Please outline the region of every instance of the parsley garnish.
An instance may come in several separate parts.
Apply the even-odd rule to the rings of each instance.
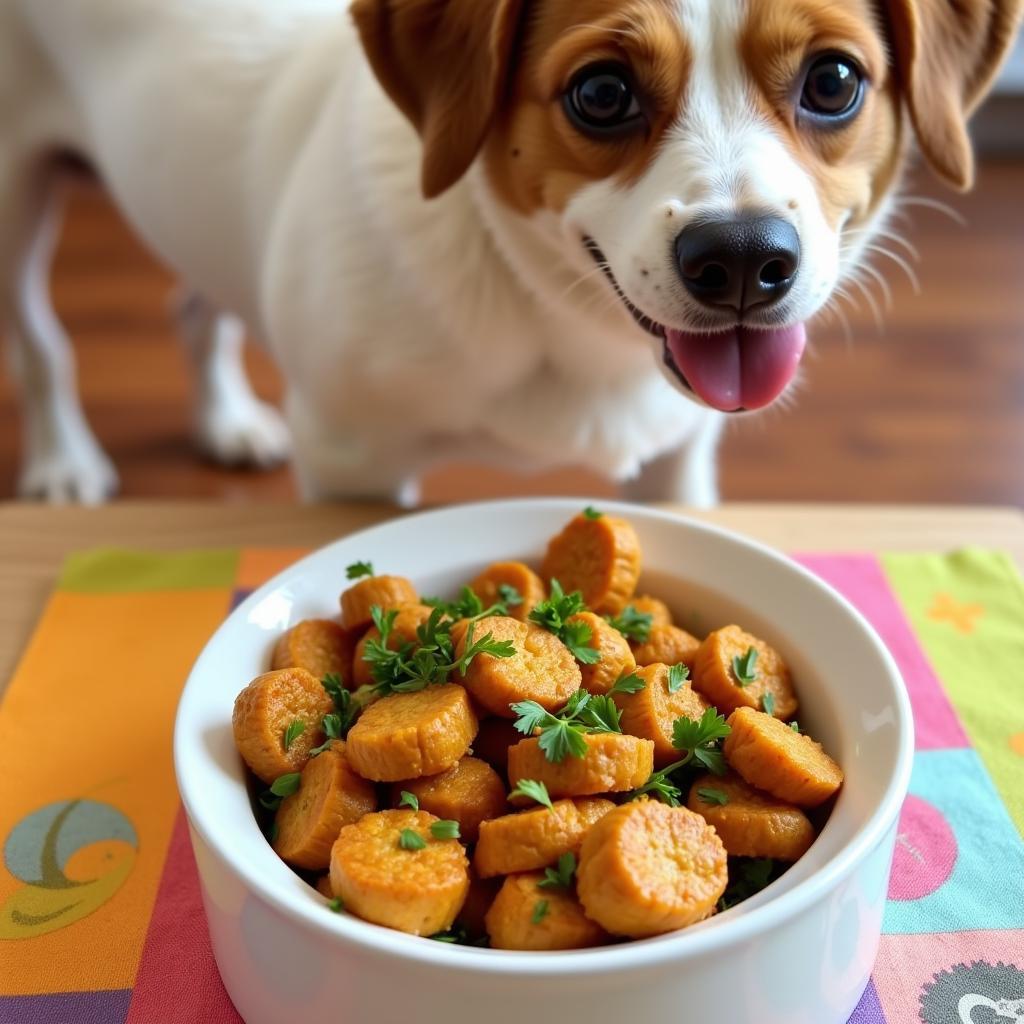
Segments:
[[[439,598],[424,598],[423,603],[441,611],[446,617],[454,621],[462,619],[478,619],[495,615],[508,615],[509,607],[524,603],[523,599],[516,588],[508,584],[501,584],[498,589],[499,593],[499,600],[486,609],[481,599],[467,584],[462,587],[459,596],[455,601],[447,602]]]
[[[286,753],[292,744],[305,730],[305,723],[297,719],[292,721],[284,731],[283,747]]]
[[[416,851],[424,849],[427,844],[421,835],[412,829],[406,828],[401,830],[399,837],[398,844],[401,849],[408,851]]]
[[[575,856],[571,851],[559,856],[556,869],[549,867],[545,869],[545,877],[537,883],[538,888],[562,888],[567,889],[572,886],[577,864]]]
[[[460,925],[452,927],[448,932],[440,932],[428,937],[432,940],[445,943],[477,947],[486,947],[490,944],[487,935],[476,938],[471,937],[465,928]]]
[[[646,682],[641,676],[636,673],[632,673],[628,675],[621,675],[609,690],[607,695],[611,696],[618,693],[630,694],[634,694],[643,690],[646,686]]]
[[[280,805],[283,799],[296,793],[300,786],[301,774],[296,772],[283,775],[274,780],[270,787],[259,795],[259,803],[268,810],[276,810]]]
[[[333,898],[327,905],[330,910],[335,913],[340,913],[344,911],[344,906],[343,901],[339,898]]]
[[[549,904],[547,900],[543,899],[536,902],[531,917],[531,923],[535,925],[539,924],[549,912]]]
[[[775,706],[775,698],[771,692],[766,692],[763,697],[762,702],[764,712],[770,716],[774,716]]]
[[[689,668],[684,664],[680,663],[669,667],[667,688],[669,693],[673,694],[677,692],[689,678]]]
[[[408,807],[415,811],[419,811],[419,802],[417,797],[411,792],[403,790],[400,795],[399,808],[407,806]]]
[[[720,789],[707,787],[699,787],[696,792],[701,801],[709,805],[713,804],[721,806],[727,805],[729,801],[728,795]]]
[[[794,719],[794,720],[789,723],[789,727],[795,732],[799,734],[801,730],[798,721]]]
[[[553,810],[552,801],[544,782],[528,779],[522,779],[508,795],[509,799],[520,796],[526,797]]]
[[[605,616],[606,621],[628,639],[641,643],[647,643],[653,622],[653,615],[640,612],[631,604],[626,606],[618,616]]]
[[[321,681],[325,691],[334,703],[335,711],[324,716],[322,720],[322,729],[326,737],[325,742],[310,751],[310,756],[314,757],[329,749],[334,740],[345,738],[364,708],[361,699],[364,687],[355,694],[345,689],[341,677],[336,674],[328,674]]]
[[[592,695],[583,690],[577,690],[557,714],[551,714],[534,701],[524,701],[509,705],[517,717],[514,724],[518,732],[531,737],[536,729],[541,730],[538,740],[540,748],[549,762],[560,763],[566,756],[583,757],[587,751],[585,735],[589,733],[621,733],[620,720],[621,714],[610,697]]]
[[[460,831],[459,822],[452,820],[440,820],[431,824],[430,829],[432,835],[437,839],[441,840],[460,839]]]
[[[734,656],[732,660],[732,670],[738,684],[742,689],[756,681],[757,673],[755,666],[758,653],[751,645],[743,656]]]
[[[593,506],[586,506],[582,513],[585,518],[589,520],[598,520],[605,514],[598,510]]]
[[[780,875],[777,862],[768,858],[730,858],[729,869],[729,884],[718,904],[719,911],[723,911],[747,899],[763,889]]]
[[[517,606],[522,605],[524,600],[521,594],[512,584],[503,583],[498,585],[498,594],[500,602],[506,607],[506,609]]]
[[[571,617],[585,610],[585,606],[581,591],[576,590],[567,596],[556,578],[550,581],[550,595],[548,599],[537,604],[529,613],[529,620],[557,636],[581,664],[594,664],[600,661],[600,652],[589,645],[592,635],[591,627],[584,622],[568,622]]]
[[[355,580],[364,577],[370,577],[374,576],[374,569],[372,563],[366,562],[358,561],[347,566],[346,571],[346,578],[350,580]]]

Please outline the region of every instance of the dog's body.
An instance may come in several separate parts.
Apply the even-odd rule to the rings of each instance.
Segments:
[[[307,496],[404,495],[429,463],[468,456],[530,467],[583,463],[618,479],[636,478],[636,493],[706,504],[715,499],[714,450],[724,413],[685,396],[690,385],[662,347],[665,334],[685,332],[693,310],[672,293],[679,271],[657,261],[695,207],[793,209],[807,265],[777,322],[802,320],[819,310],[884,217],[904,147],[895,84],[877,101],[887,147],[867,160],[863,195],[852,185],[841,214],[828,205],[838,188],[749,113],[735,38],[747,0],[632,0],[673,10],[690,31],[705,34],[690,55],[691,107],[664,132],[659,148],[629,180],[574,168],[571,190],[565,168],[533,190],[544,199],[527,199],[513,159],[533,167],[536,124],[520,143],[511,116],[454,169],[438,165],[430,102],[402,67],[388,77],[396,41],[386,8],[445,8],[443,0],[356,0],[360,36],[339,0],[81,0],[75,3],[0,0],[0,312],[11,319],[29,407],[24,490],[53,498],[100,499],[114,479],[78,408],[67,348],[44,291],[52,230],[46,219],[54,156],[70,151],[92,162],[140,235],[204,298],[189,302],[184,322],[201,366],[200,434],[215,453],[272,459],[286,448],[281,424],[253,397],[240,371],[238,329],[218,311],[237,313],[271,348],[287,382],[287,411],[301,484]],[[1010,0],[988,63],[997,64],[1015,19]],[[600,242],[602,265],[628,304],[620,303],[579,237]],[[636,305],[666,328],[654,339],[630,315]],[[519,82],[511,100],[528,108],[528,83]],[[495,0],[495,21],[519,3]],[[419,135],[381,88],[373,71],[419,130]],[[423,53],[426,62],[456,55]],[[498,29],[486,26],[492,50]]]

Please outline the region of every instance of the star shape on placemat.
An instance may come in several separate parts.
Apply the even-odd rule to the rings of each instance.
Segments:
[[[984,607],[976,603],[964,603],[957,601],[951,594],[944,592],[940,592],[935,595],[933,602],[926,613],[929,618],[938,622],[947,622],[960,632],[966,634],[973,633],[978,620],[984,613]]]

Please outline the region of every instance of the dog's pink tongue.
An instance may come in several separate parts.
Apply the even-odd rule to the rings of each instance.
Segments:
[[[803,323],[788,327],[773,329],[750,329],[742,326],[723,333],[705,334],[667,330],[667,343],[673,359],[697,395],[709,405],[721,411],[750,410],[762,408],[776,399],[793,379],[806,344],[806,333]]]

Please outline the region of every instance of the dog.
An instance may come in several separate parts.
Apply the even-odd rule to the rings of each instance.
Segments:
[[[61,168],[69,154],[92,165],[138,233],[185,283],[182,329],[199,367],[198,434],[205,447],[223,459],[274,462],[293,446],[296,475],[305,498],[391,497],[413,502],[417,478],[436,461],[482,459],[532,469],[580,463],[626,483],[631,497],[715,503],[715,448],[726,416],[765,408],[784,394],[797,373],[809,321],[857,269],[891,211],[912,142],[939,176],[958,190],[972,184],[972,153],[965,122],[988,88],[1017,30],[1022,0],[352,0],[175,0],[0,0],[0,292],[25,398],[26,442],[20,493],[52,500],[101,501],[115,488],[115,472],[90,431],[75,394],[73,358],[46,291]],[[287,427],[253,396],[240,363],[242,322],[266,341],[285,378]]]

